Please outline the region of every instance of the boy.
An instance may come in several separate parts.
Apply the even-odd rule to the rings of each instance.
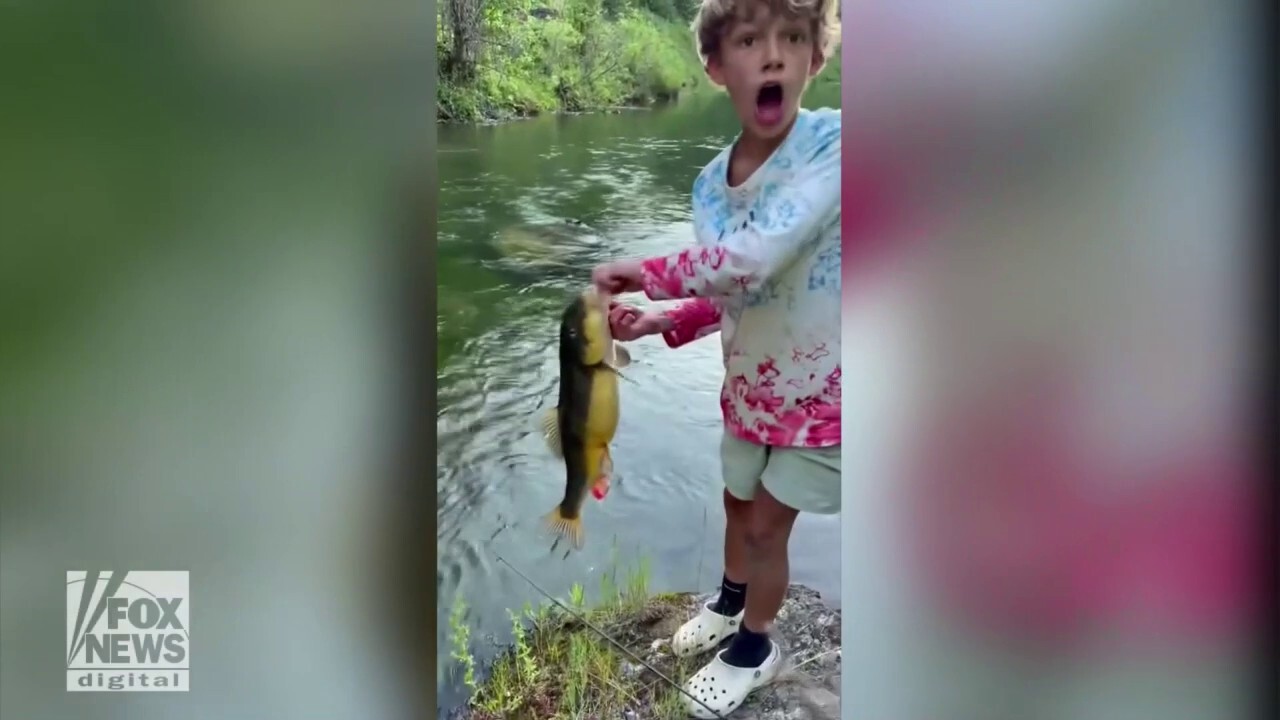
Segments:
[[[839,32],[836,0],[704,0],[693,26],[708,77],[725,89],[741,121],[741,135],[706,166],[692,187],[696,245],[668,256],[603,264],[593,271],[593,282],[610,293],[643,292],[652,300],[684,300],[663,312],[647,313],[619,305],[610,315],[615,338],[625,341],[659,332],[672,349],[720,330],[727,373],[720,400],[726,429],[721,446],[726,517],[724,576],[719,596],[677,632],[671,646],[680,655],[707,651],[732,634],[732,642],[689,681],[685,690],[721,715],[738,708],[752,691],[772,681],[781,666],[780,651],[767,634],[783,602],[789,582],[787,542],[798,511],[833,514],[840,510],[840,113],[836,110],[801,111],[802,93],[830,55]],[[701,703],[685,700],[694,717],[714,717]]]

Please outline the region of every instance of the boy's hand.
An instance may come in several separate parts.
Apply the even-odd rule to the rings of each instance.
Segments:
[[[592,281],[599,288],[611,294],[618,294],[632,292],[638,292],[642,290],[642,270],[640,261],[615,261],[597,266],[592,273]]]
[[[663,316],[659,313],[645,313],[634,307],[623,305],[616,305],[611,308],[609,316],[610,330],[611,334],[615,340],[629,342],[644,336],[660,333],[664,330]]]

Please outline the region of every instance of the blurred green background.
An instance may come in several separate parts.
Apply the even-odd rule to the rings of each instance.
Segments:
[[[427,465],[417,467],[406,449],[431,444],[433,414],[406,367],[420,363],[430,377],[434,352],[408,342],[429,337],[434,168],[434,6],[415,3],[145,2],[5,3],[0,9],[0,77],[6,92],[0,134],[0,556],[0,715],[7,719],[383,717],[431,700],[412,679],[430,671],[408,661],[426,654],[429,619],[406,625],[430,606]],[[61,668],[66,652],[64,572],[78,569],[191,571],[192,692],[172,695],[66,693]]]

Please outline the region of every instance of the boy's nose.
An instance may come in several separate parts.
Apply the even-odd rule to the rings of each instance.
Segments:
[[[770,38],[765,41],[763,69],[767,71],[774,70],[779,70],[783,68],[783,56],[779,42],[776,38]]]

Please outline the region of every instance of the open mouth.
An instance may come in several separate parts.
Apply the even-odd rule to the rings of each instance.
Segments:
[[[768,82],[761,86],[759,91],[756,95],[756,121],[763,125],[775,125],[782,121],[782,84],[774,82]]]

